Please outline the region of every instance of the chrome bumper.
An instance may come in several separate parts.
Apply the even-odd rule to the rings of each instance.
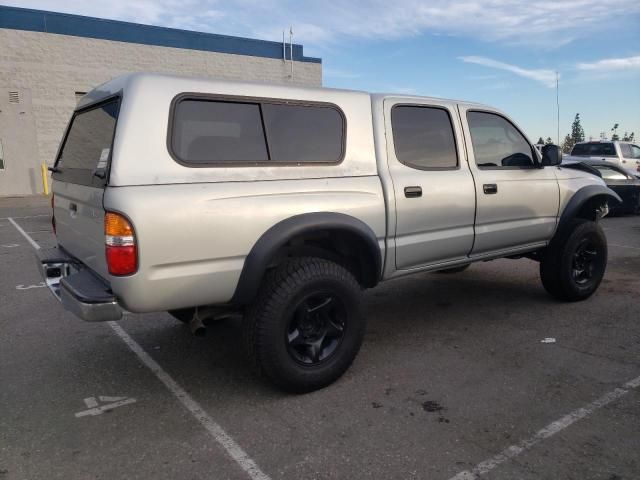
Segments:
[[[120,320],[124,314],[123,309],[118,305],[116,297],[111,291],[109,285],[67,254],[59,246],[49,249],[41,249],[36,252],[39,269],[48,288],[66,309],[85,321],[94,322]]]

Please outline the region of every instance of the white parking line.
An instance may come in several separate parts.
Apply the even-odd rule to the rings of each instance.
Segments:
[[[116,322],[108,322],[112,329],[137,356],[144,365],[148,367],[182,404],[204,427],[211,435],[243,469],[253,479],[266,480],[270,478],[259,469],[257,465],[247,454],[202,408],[169,374],[164,371],[156,361],[151,358]]]
[[[41,248],[11,217],[7,217],[7,218],[12,225],[18,230],[18,232],[22,234],[25,239],[32,245],[34,249],[38,250]]]
[[[5,217],[0,217],[0,220],[9,219],[9,218],[20,219],[34,218],[41,217],[49,217],[52,215],[50,214],[38,214],[36,215],[21,216]]]
[[[496,455],[479,463],[475,467],[470,470],[462,471],[449,480],[474,480],[487,473],[509,460],[529,449],[541,441],[552,436],[568,427],[577,421],[590,415],[600,408],[627,394],[632,389],[640,386],[640,376],[622,385],[624,388],[618,388],[603,395],[589,404],[572,412],[549,424],[531,437],[516,444],[508,447]]]
[[[136,354],[140,361],[152,371],[155,375],[177,399],[225,450],[248,475],[253,480],[270,480],[269,476],[262,472],[258,466],[231,436],[227,434],[223,428],[211,418],[197,402],[166,372],[160,366],[146,351],[115,322],[107,322],[118,337],[122,339],[131,351]],[[29,242],[37,250],[41,248],[12,218],[7,218],[14,226]]]

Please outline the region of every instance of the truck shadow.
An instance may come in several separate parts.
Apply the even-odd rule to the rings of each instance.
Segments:
[[[545,315],[559,305],[544,292],[537,274],[537,264],[527,261],[517,268],[508,268],[522,262],[503,260],[500,265],[476,264],[465,272],[449,275],[426,273],[387,282],[365,293],[364,310],[369,325],[360,358],[347,374],[347,377],[366,370],[374,371],[387,361],[384,357],[373,353],[383,346],[386,351],[401,350],[407,345],[419,346],[426,354],[435,347],[451,343],[452,339],[472,331],[475,336],[506,328],[529,329],[536,315]],[[166,314],[135,315],[123,322],[123,327],[165,368],[180,382],[208,390],[224,391],[238,397],[246,395],[247,391],[257,391],[271,398],[283,396],[264,381],[260,381],[249,368],[242,349],[241,319],[229,319],[209,324],[205,338],[194,338],[187,327]]]

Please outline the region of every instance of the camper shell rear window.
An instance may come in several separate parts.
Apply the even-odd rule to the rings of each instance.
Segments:
[[[120,98],[112,98],[75,112],[71,120],[57,158],[53,176],[55,180],[92,186],[105,186],[120,104]]]
[[[175,161],[190,167],[270,165],[337,164],[344,159],[346,128],[345,119],[341,110],[333,104],[236,97],[205,96],[192,94],[184,94],[177,97],[172,104],[168,137],[168,148]]]

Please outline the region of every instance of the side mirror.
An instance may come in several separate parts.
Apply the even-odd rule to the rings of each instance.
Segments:
[[[562,160],[562,151],[560,147],[552,144],[542,146],[542,166],[556,166],[561,164]]]

